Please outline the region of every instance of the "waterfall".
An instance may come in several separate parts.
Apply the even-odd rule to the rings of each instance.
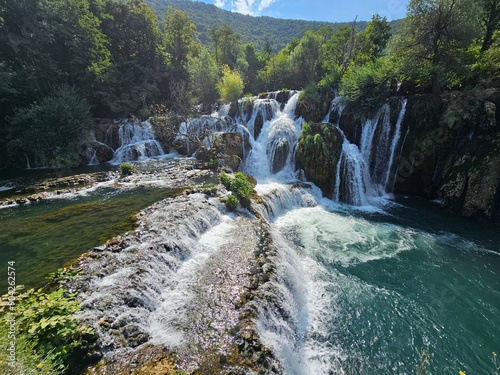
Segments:
[[[391,110],[389,104],[384,104],[379,110],[374,117],[365,121],[363,128],[359,147],[351,142],[344,136],[341,155],[337,165],[334,194],[334,200],[360,206],[369,204],[369,199],[385,196],[390,188],[390,179],[396,152],[401,136],[401,126],[405,115],[407,100],[403,100],[397,120],[395,124],[391,124]],[[324,119],[330,121],[333,115],[338,115],[335,127],[339,127],[340,117],[344,108],[341,104],[341,99],[336,99],[332,102],[328,116]]]
[[[345,103],[343,101],[344,98],[341,96],[336,96],[332,101],[329,108],[328,112],[323,121],[323,123],[332,123],[338,125],[340,118],[345,107]]]
[[[97,157],[97,152],[94,148],[87,146],[86,149],[86,155],[88,162],[88,164],[89,166],[94,165],[98,165],[99,163],[99,161]]]
[[[275,99],[256,99],[253,104],[252,116],[246,126],[250,135],[250,143],[252,147],[251,151],[245,161],[243,169],[247,172],[251,174],[259,180],[266,180],[273,176],[278,174],[285,179],[295,179],[294,162],[294,158],[295,148],[301,131],[302,119],[295,119],[295,110],[298,100],[299,92],[293,92],[287,101],[282,111],[279,102]]]
[[[362,206],[367,204],[365,174],[366,166],[362,156],[357,146],[350,143],[345,137],[344,140],[341,155],[337,167],[337,171],[335,184],[334,199],[340,202],[344,202],[358,206]]]
[[[115,151],[115,155],[111,163],[118,164],[128,161],[133,161],[151,157],[163,155],[164,152],[160,144],[155,139],[151,124],[148,120],[138,124],[127,121],[120,126],[118,130],[119,146]]]

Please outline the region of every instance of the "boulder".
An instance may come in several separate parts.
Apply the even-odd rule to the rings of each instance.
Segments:
[[[243,159],[244,154],[243,151],[243,138],[241,133],[235,132],[227,132],[225,133],[221,133],[217,138],[215,142],[215,146],[219,151],[226,166],[230,167],[233,171],[237,170],[240,163]]]
[[[290,151],[290,147],[287,141],[281,138],[277,143],[273,150],[271,170],[273,174],[277,173],[283,169],[287,163],[287,161]]]
[[[330,124],[311,124],[305,125],[299,140],[296,155],[296,165],[298,170],[302,169],[307,180],[312,182],[318,186],[326,197],[332,197],[336,175],[338,162],[342,152],[343,136],[339,129]]]

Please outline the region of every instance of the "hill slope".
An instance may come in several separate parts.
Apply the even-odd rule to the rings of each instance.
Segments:
[[[269,17],[254,17],[224,10],[212,5],[197,1],[181,0],[145,0],[156,12],[160,19],[164,18],[169,5],[173,7],[187,12],[200,33],[200,40],[205,44],[209,43],[208,33],[209,29],[215,26],[219,27],[225,24],[230,25],[235,31],[241,35],[243,43],[254,43],[258,48],[262,48],[266,41],[269,41],[275,53],[283,48],[294,38],[300,38],[305,30],[310,29],[317,30],[324,26],[330,25],[338,28],[346,23],[334,23],[310,21],[298,20],[288,20]],[[367,22],[359,21],[357,27],[361,30],[366,27]]]

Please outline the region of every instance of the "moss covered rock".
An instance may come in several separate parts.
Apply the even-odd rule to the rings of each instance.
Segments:
[[[417,95],[409,98],[404,128],[408,130],[395,181],[395,192],[405,194],[412,194],[432,199],[441,198],[444,206],[447,210],[464,216],[485,220],[498,220],[498,206],[500,183],[500,132],[496,120],[496,105],[477,97],[458,92],[449,92],[444,94],[437,100],[430,95]]]
[[[302,133],[299,140],[296,156],[296,162],[297,168],[303,170],[307,179],[317,185],[322,191],[325,196],[330,197],[333,195],[334,183],[336,176],[338,162],[341,154],[343,139],[341,132],[335,127],[330,124],[312,124],[304,123]]]

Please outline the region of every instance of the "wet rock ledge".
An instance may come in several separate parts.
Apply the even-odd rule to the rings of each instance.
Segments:
[[[97,349],[100,362],[87,370],[86,374],[254,374],[282,374],[283,369],[270,350],[261,343],[255,324],[262,301],[266,299],[265,284],[274,277],[273,258],[276,254],[268,224],[255,210],[228,213],[221,199],[227,192],[221,185],[211,189],[194,188],[177,197],[157,202],[137,215],[138,225],[136,231],[117,237],[81,256],[75,264],[83,270],[65,286],[70,290],[79,292],[82,310],[80,316],[84,323],[94,328],[98,335]]]

